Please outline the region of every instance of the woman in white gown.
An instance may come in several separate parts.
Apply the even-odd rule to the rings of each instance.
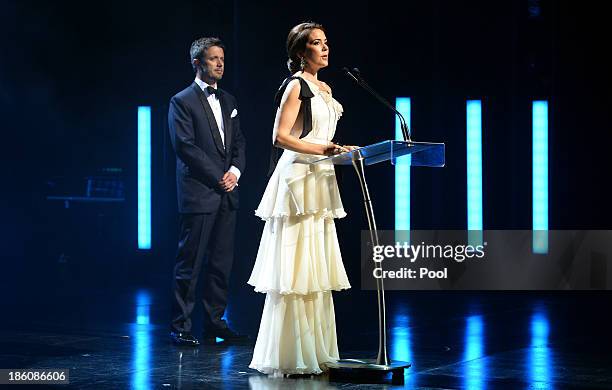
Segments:
[[[313,23],[302,23],[291,30],[287,39],[288,65],[293,75],[284,82],[277,96],[278,108],[275,121],[273,138],[275,145],[284,149],[271,176],[259,206],[255,212],[265,223],[254,268],[248,282],[258,292],[267,293],[258,335],[250,367],[271,375],[296,374],[318,374],[326,370],[326,363],[336,361],[339,357],[337,344],[335,318],[331,291],[351,288],[341,258],[334,220],[345,216],[338,189],[333,165],[329,163],[313,165],[307,164],[326,155],[344,152],[353,148],[337,145],[332,142],[337,122],[343,111],[342,107],[332,96],[330,87],[317,79],[318,71],[328,65],[329,49],[323,26]]]

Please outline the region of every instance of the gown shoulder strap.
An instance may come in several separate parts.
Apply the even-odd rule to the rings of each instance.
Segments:
[[[290,76],[285,79],[279,88],[275,96],[275,107],[280,108],[282,97],[289,83],[294,79],[298,79],[300,83],[300,91],[299,98],[301,101],[301,105],[300,109],[303,115],[303,129],[300,138],[304,138],[312,129],[312,118],[311,99],[314,95],[307,82],[303,78],[296,76]],[[272,174],[276,166],[281,154],[281,149],[273,145],[272,146],[268,175]]]

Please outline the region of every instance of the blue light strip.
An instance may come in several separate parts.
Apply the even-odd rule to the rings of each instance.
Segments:
[[[482,196],[482,109],[480,100],[469,100],[467,103],[467,188],[468,230],[483,230]]]
[[[136,324],[146,325],[150,323],[150,315],[151,299],[150,294],[146,291],[139,291],[136,296]]]
[[[476,245],[482,243],[483,215],[482,176],[482,104],[480,100],[468,100],[466,107],[466,135],[467,157],[467,225],[469,237],[469,244]]]
[[[484,324],[483,317],[479,315],[474,315],[466,318],[465,342],[464,359],[465,363],[464,378],[464,385],[466,389],[474,390],[478,390],[486,388],[485,378],[488,378],[488,369],[486,361],[486,355],[484,346]]]
[[[405,314],[404,308],[399,308],[397,313],[394,313],[391,334],[393,339],[391,355],[392,359],[401,361],[412,362],[412,340],[409,315]]]
[[[151,389],[151,383],[152,353],[152,327],[150,319],[151,296],[149,292],[145,290],[141,290],[136,293],[136,322],[131,324],[132,354],[132,364],[131,389],[142,390]]]
[[[392,320],[390,329],[391,341],[391,359],[407,362],[413,362],[412,342],[412,338],[409,315],[405,306],[399,306],[395,308],[396,312],[391,315]],[[417,381],[418,377],[407,370],[404,380],[404,388],[417,388]]]
[[[138,190],[138,249],[151,249],[151,107],[147,106],[138,106],[138,113]]]
[[[532,214],[533,234],[532,249],[534,253],[545,254],[548,252],[548,101],[534,101],[532,108]]]
[[[395,231],[410,231],[410,199],[411,195],[410,180],[411,155],[405,155],[396,159],[395,166]],[[403,115],[406,120],[408,127],[411,128],[411,102],[410,98],[404,97],[398,97],[396,100],[396,109]],[[395,129],[395,140],[404,140],[402,133],[400,120],[396,116]],[[403,241],[409,241],[406,236]]]
[[[146,390],[152,388],[151,378],[152,360],[152,326],[148,324],[131,324],[132,352],[132,362],[131,389],[138,390]]]
[[[530,383],[530,388],[539,388],[548,386],[551,382],[551,374],[553,369],[551,355],[551,349],[548,344],[549,340],[550,325],[546,313],[538,311],[532,315],[530,328],[531,334],[531,346],[527,349],[528,353],[526,361],[528,366],[528,370]]]

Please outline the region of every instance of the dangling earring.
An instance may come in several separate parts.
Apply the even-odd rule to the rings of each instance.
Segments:
[[[301,57],[300,60],[300,67],[302,71],[305,69],[307,63],[304,57]]]

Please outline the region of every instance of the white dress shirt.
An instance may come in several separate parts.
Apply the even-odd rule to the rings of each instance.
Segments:
[[[225,147],[225,139],[224,126],[221,105],[219,98],[214,94],[210,94],[206,89],[209,85],[207,83],[196,77],[195,82],[203,91],[212,110],[216,120],[220,135],[223,144]],[[232,165],[229,170],[229,172],[233,172],[237,179],[239,179],[241,174],[240,170],[236,167]],[[217,88],[216,84],[210,86],[214,88]]]

